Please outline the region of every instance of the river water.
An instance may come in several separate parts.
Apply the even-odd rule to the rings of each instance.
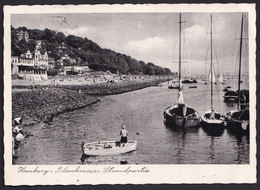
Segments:
[[[122,124],[125,124],[129,134],[129,139],[138,140],[137,148],[135,152],[114,156],[94,157],[86,158],[84,164],[119,164],[122,160],[126,161],[130,164],[245,164],[249,163],[249,137],[245,136],[234,136],[225,129],[221,136],[210,136],[205,133],[201,127],[197,128],[189,128],[185,131],[181,130],[174,130],[164,125],[163,118],[163,112],[169,105],[174,104],[177,99],[178,90],[168,89],[168,84],[164,82],[163,87],[151,87],[127,93],[102,97],[102,101],[89,107],[60,115],[54,118],[53,122],[49,124],[39,124],[23,129],[31,132],[33,136],[26,138],[23,144],[17,151],[18,158],[14,160],[14,164],[23,164],[30,165],[37,164],[41,165],[50,164],[81,164],[81,158],[82,154],[80,145],[82,141],[89,142],[107,140],[120,140],[119,134]],[[188,88],[189,85],[184,85],[184,99],[186,103],[194,108],[201,114],[210,109],[210,86],[205,85],[203,81],[199,81],[198,88]],[[223,87],[230,85],[237,90],[237,86],[233,81],[231,77],[226,84],[215,85],[214,96],[214,109],[224,114],[229,110],[234,109],[236,105],[228,105],[223,102]],[[248,80],[243,79],[242,88],[248,89]]]

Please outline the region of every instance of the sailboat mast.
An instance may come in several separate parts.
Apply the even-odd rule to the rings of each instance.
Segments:
[[[212,14],[211,16],[211,33],[210,31],[211,37],[211,63],[210,67],[211,77],[211,110],[213,110],[213,70],[212,55]]]
[[[240,110],[240,88],[241,72],[241,65],[242,49],[242,43],[243,39],[242,41],[243,33],[243,13],[242,16],[241,25],[241,29],[240,44],[240,49],[239,64],[239,69],[238,84],[238,110]]]
[[[179,23],[180,24],[179,31],[179,92],[181,89],[181,22],[182,24],[181,19],[181,12],[180,15],[179,20],[180,18]]]

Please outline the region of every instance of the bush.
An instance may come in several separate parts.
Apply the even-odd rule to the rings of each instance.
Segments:
[[[48,70],[47,73],[48,76],[56,76],[58,74],[58,70],[56,69],[51,69],[53,70]]]

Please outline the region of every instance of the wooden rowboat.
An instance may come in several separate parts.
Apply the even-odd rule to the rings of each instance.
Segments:
[[[126,143],[124,145],[117,141],[102,141],[98,142],[86,143],[82,142],[82,151],[84,155],[89,156],[103,156],[116,155],[130,152],[136,150],[137,145],[137,141],[129,141]]]

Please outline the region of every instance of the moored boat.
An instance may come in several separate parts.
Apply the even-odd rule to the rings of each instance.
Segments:
[[[212,51],[213,51],[212,28],[212,14],[211,17],[211,25],[210,29],[211,39],[211,45],[210,47],[211,51],[210,72],[211,91],[211,109],[203,114],[201,117],[201,123],[203,128],[205,132],[211,136],[218,136],[222,135],[223,132],[225,127],[224,125],[225,119],[224,115],[221,114],[214,110],[213,105],[213,91],[214,79],[213,60]]]
[[[249,135],[249,109],[247,104],[249,103],[249,91],[247,90],[240,90],[241,76],[241,63],[242,53],[243,25],[243,15],[242,13],[241,26],[240,46],[239,55],[239,65],[238,82],[238,86],[237,97],[241,97],[237,99],[237,110],[234,110],[227,113],[227,119],[226,117],[227,123],[227,129],[232,133],[238,135],[242,135],[244,134]],[[241,104],[241,102],[246,104]],[[240,108],[242,107],[243,109]]]
[[[247,109],[245,110],[241,110],[231,111],[227,113],[226,121],[227,125],[227,129],[231,134],[235,134],[241,135],[245,134],[248,135],[249,133],[249,110]]]
[[[175,105],[167,108],[164,112],[165,123],[168,125],[170,125],[180,127],[194,127],[198,126],[200,122],[199,113],[194,109],[188,106],[185,108],[184,108],[185,104],[178,104],[180,105]],[[185,110],[186,108],[186,113],[183,112],[183,107]]]
[[[106,156],[122,154],[130,152],[135,151],[137,146],[137,141],[129,140],[131,141],[129,141],[123,145],[118,141],[104,141],[88,143],[82,142],[82,151],[84,155],[89,156]]]
[[[183,80],[182,83],[198,83],[196,79],[185,79],[187,80]]]
[[[226,92],[223,97],[224,98],[224,102],[230,103],[233,102],[238,102],[238,93],[234,91],[226,91]]]
[[[173,85],[169,85],[168,88],[171,89],[179,89],[179,88],[176,84],[175,86]]]
[[[183,92],[182,84],[181,79],[181,30],[181,26],[182,22],[181,19],[181,15],[180,13],[180,18],[179,25],[180,23],[179,34],[179,83],[178,88],[179,90],[177,104],[173,106],[168,107],[163,113],[165,121],[165,124],[172,127],[185,127],[183,128],[190,127],[195,127],[199,125],[200,121],[199,113],[194,109],[184,103]]]
[[[225,128],[225,116],[213,110],[210,110],[206,112],[201,116],[201,123],[203,128],[205,132],[211,136],[218,136],[222,135],[223,132]]]

